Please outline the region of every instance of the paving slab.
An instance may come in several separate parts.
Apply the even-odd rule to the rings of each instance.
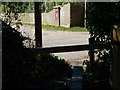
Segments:
[[[80,66],[74,66],[73,70],[73,74],[71,80],[70,90],[82,90],[82,80],[83,68]]]

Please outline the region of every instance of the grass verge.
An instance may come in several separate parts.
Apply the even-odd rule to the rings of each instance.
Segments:
[[[42,25],[42,28],[45,29],[49,30],[62,31],[71,31],[75,32],[73,31],[78,32],[87,32],[89,31],[85,28],[77,26],[73,27],[69,27],[71,28],[67,27],[58,26],[48,25]],[[23,23],[23,25],[28,26],[32,26],[32,27],[36,25],[33,24]]]
[[[87,32],[89,31],[85,28],[77,26],[73,27],[69,27],[71,28],[67,27],[58,26],[48,25],[43,25],[41,26],[45,29],[52,30],[57,30],[66,31],[70,31],[83,32]]]

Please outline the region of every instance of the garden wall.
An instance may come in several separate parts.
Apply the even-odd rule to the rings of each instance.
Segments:
[[[84,5],[80,3],[69,3],[67,4],[62,7],[60,7],[60,20],[59,18],[60,22],[60,26],[68,27],[75,26],[84,26]],[[57,22],[56,24],[55,15],[55,9],[53,9],[53,10],[47,13],[42,13],[42,19],[43,17],[42,22],[44,24],[48,24],[58,26]]]
[[[55,9],[54,9],[47,13],[42,13],[42,24],[45,24],[59,26],[67,27],[74,26],[84,26],[84,5],[80,3],[69,3],[67,4],[66,4],[62,7],[60,7],[60,12],[59,16],[60,14],[59,23],[60,23],[59,25],[57,20],[56,22],[55,15]],[[23,13],[22,20],[23,22],[27,23],[31,22],[29,23],[34,23],[34,13]]]
[[[34,13],[22,13],[20,19],[21,17],[21,21],[25,23],[29,23],[34,24],[34,20],[35,22],[34,17]]]
[[[56,25],[55,22],[54,13],[54,9],[52,10],[48,13],[42,13],[42,24],[43,24]]]
[[[69,3],[65,5],[60,9],[60,26],[66,27],[70,27],[70,21],[71,23],[70,18],[70,3]]]

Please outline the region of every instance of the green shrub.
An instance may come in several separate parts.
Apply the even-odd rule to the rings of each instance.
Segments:
[[[22,41],[28,38],[23,37],[19,32],[18,32],[13,28],[3,22],[2,23],[2,33],[3,39],[2,37],[3,45],[2,49],[3,55],[3,59],[2,63],[3,69],[3,90],[5,89],[14,88],[51,88],[57,86],[61,81],[65,83],[61,84],[63,85],[67,83],[69,84],[68,81],[70,78],[72,74],[72,70],[70,65],[63,59],[58,59],[58,57],[49,54],[45,54],[35,53],[30,50],[32,49],[26,49],[23,45]]]

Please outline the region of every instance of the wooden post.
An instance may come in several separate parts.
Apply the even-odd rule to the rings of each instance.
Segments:
[[[2,90],[2,67],[3,69],[2,64],[2,59],[3,61],[2,56],[2,20],[0,20],[0,89]]]
[[[112,85],[115,90],[120,90],[120,27],[118,28],[113,29],[113,54],[112,67]]]
[[[90,61],[93,62],[94,62],[94,48],[91,47],[90,52]],[[94,44],[95,41],[93,37],[91,38],[89,38],[89,43],[90,45]]]
[[[34,3],[35,7],[35,37],[36,43],[36,47],[42,47],[42,31],[41,18],[41,2],[36,2]]]

